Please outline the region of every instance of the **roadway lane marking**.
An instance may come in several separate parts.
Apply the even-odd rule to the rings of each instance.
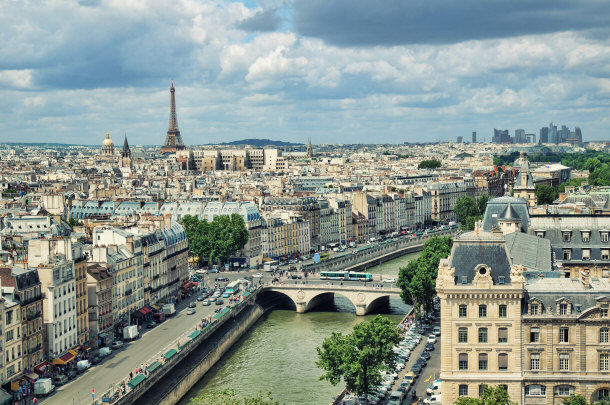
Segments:
[[[425,378],[424,382],[428,382],[432,377],[432,375],[430,375],[426,380]]]

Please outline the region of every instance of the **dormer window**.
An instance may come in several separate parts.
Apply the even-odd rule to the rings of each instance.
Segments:
[[[609,237],[610,231],[605,230],[601,230],[603,231],[600,231],[600,236],[601,242],[608,243],[609,239]]]
[[[562,316],[569,315],[571,314],[571,303],[564,299],[563,299],[557,303],[557,313]]]
[[[568,311],[568,304],[564,303],[563,303],[559,305],[559,314],[562,315],[567,315]]]
[[[562,238],[563,242],[570,242],[571,240],[571,231],[567,230],[563,230],[565,231],[562,231]]]
[[[538,315],[540,312],[540,306],[539,304],[535,302],[536,303],[530,303],[530,309],[529,311],[530,315]]]
[[[602,304],[600,307],[600,316],[603,318],[607,318],[609,313],[609,308],[608,304]]]
[[[542,238],[546,237],[545,236],[545,230],[536,230],[535,232],[537,237]]]
[[[581,234],[582,242],[588,243],[590,240],[590,231],[588,230],[584,230],[580,232],[582,233]]]

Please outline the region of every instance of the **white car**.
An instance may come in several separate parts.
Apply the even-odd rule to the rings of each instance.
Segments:
[[[390,278],[386,278],[382,281],[385,283],[396,283],[396,279],[391,277]]]
[[[430,335],[429,336],[427,342],[430,343],[435,344],[437,342],[436,335],[432,334]]]
[[[261,278],[265,276],[261,273],[257,273],[252,276],[256,278]]]
[[[441,332],[441,330],[440,326],[436,326],[433,328],[433,332],[436,336],[440,336]]]

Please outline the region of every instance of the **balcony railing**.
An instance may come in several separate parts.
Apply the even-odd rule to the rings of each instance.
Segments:
[[[28,354],[32,354],[37,352],[41,349],[41,345],[37,345],[37,346],[29,348],[28,350]]]
[[[131,295],[133,291],[131,290],[126,290],[124,294],[126,296],[127,296]]]
[[[40,317],[41,316],[41,312],[39,311],[35,311],[37,312],[31,312],[26,314],[26,319],[29,321],[33,320]]]

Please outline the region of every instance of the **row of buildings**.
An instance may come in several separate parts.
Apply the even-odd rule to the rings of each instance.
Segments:
[[[110,343],[124,325],[141,323],[145,314],[164,303],[176,300],[188,279],[188,244],[183,228],[177,224],[155,229],[135,226],[125,227],[100,226],[94,229],[91,239],[84,239],[73,233],[69,236],[58,235],[56,226],[41,230],[39,218],[49,219],[49,217],[21,217],[18,224],[2,232],[3,249],[0,264],[0,283],[2,291],[1,319],[4,319],[1,344],[5,355],[0,358],[0,376],[3,383],[19,380],[23,376],[32,375],[34,369],[47,361],[61,365],[73,360],[77,348],[93,348]],[[38,229],[36,237],[29,233],[31,229]]]

